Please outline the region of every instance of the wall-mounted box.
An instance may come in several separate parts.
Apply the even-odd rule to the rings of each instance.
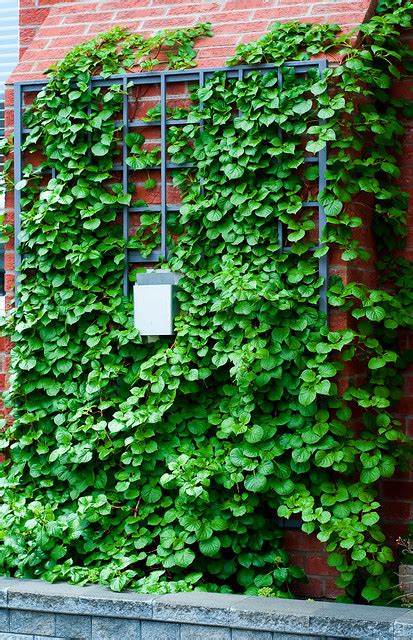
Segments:
[[[134,322],[135,328],[139,331],[142,336],[161,336],[174,334],[174,320],[177,310],[176,294],[177,286],[182,274],[160,269],[161,270],[147,270],[147,272],[137,274],[136,284],[134,286]]]

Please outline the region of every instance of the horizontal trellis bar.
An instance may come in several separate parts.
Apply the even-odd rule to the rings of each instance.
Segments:
[[[100,76],[94,76],[91,83],[96,86],[102,86],[102,82],[109,86],[115,84],[118,80],[121,85],[125,77],[127,81],[136,82],[142,80],[149,84],[149,80],[166,76],[166,82],[182,81],[183,78],[197,79],[202,72],[205,77],[216,74],[218,72],[225,72],[228,78],[238,78],[239,70],[244,70],[248,72],[267,70],[277,70],[278,66],[271,63],[266,64],[252,65],[241,65],[230,67],[205,68],[205,69],[198,68],[190,71],[186,70],[181,70],[135,73],[119,75],[113,75],[108,78],[104,78]],[[326,68],[326,60],[320,60],[296,61],[287,61],[280,66],[285,67],[292,67],[299,73],[305,73],[310,70],[322,67]],[[29,81],[18,81],[14,83],[15,87],[21,86],[23,91],[38,91],[47,85],[47,80],[40,79]]]

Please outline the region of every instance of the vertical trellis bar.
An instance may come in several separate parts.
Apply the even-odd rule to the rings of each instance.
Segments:
[[[328,310],[327,298],[328,280],[328,256],[327,254],[319,258],[319,274],[322,279],[323,277],[323,283],[320,289],[320,297],[319,306],[320,310],[327,314]],[[325,176],[327,163],[327,145],[319,153],[318,159],[319,175],[319,183],[318,187],[320,195],[325,190],[326,184],[326,180]],[[319,227],[319,247],[323,246],[323,238],[326,225],[326,216],[324,208],[319,202],[318,205]],[[319,60],[319,72],[321,77],[327,66],[327,60]]]
[[[92,108],[91,110],[92,88],[92,79],[90,78],[88,82],[88,93],[89,103],[86,110],[89,127],[87,135],[88,148],[88,152],[87,156],[89,160],[91,157],[91,153],[90,149],[92,138],[92,132],[90,123]]]
[[[15,124],[14,141],[14,179],[16,183],[22,179],[22,102],[23,88],[21,84],[16,84],[14,92],[14,120]],[[15,189],[14,194],[14,241],[15,275],[15,304],[18,305],[18,281],[21,264],[21,259],[19,237],[21,229],[21,192]]]
[[[277,231],[278,235],[279,253],[281,254],[283,250],[284,239],[283,236],[283,226],[282,222],[278,218]],[[277,86],[279,90],[280,98],[281,101],[281,95],[283,84],[282,68],[278,66],[277,73]],[[278,128],[278,135],[280,140],[282,140],[282,130],[280,126]]]
[[[126,161],[128,153],[126,141],[125,139],[129,129],[129,118],[128,107],[129,99],[127,78],[125,76],[122,83],[123,89],[122,114],[123,133],[122,142],[122,176],[123,194],[128,195],[128,166]],[[123,294],[127,297],[129,290],[129,269],[128,248],[129,226],[129,210],[127,205],[123,205],[122,224],[122,228],[125,251],[123,278]]]
[[[165,74],[162,74],[160,78],[161,115],[161,222],[161,253],[165,260],[167,256],[166,236],[167,236],[166,226],[167,208],[167,125],[166,121],[167,117],[167,106],[166,83]]]
[[[244,70],[241,66],[238,71],[238,82],[239,82],[243,81],[244,77]],[[239,108],[238,110],[238,116],[240,117],[242,116],[242,112]]]
[[[202,134],[204,130],[204,121],[202,117],[203,105],[203,101],[200,101],[199,105],[201,116],[199,123],[200,134],[203,135]],[[205,81],[205,75],[202,69],[199,73],[199,80],[198,84],[200,88],[204,87]],[[200,190],[202,196],[204,193],[204,178],[200,176]]]

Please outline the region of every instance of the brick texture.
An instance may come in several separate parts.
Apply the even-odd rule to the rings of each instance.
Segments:
[[[382,516],[386,523],[386,531],[389,540],[395,548],[397,537],[405,536],[408,522],[413,523],[413,469],[409,472],[399,473],[391,479],[383,481],[381,486],[382,508]],[[413,124],[413,120],[406,120],[404,123],[406,127],[406,133],[403,143],[403,147],[399,162],[401,173],[399,183],[403,190],[409,194],[408,233],[403,253],[407,260],[413,261]],[[413,439],[413,365],[404,376],[404,385],[402,399],[399,404],[399,417],[406,431]],[[412,98],[413,81],[409,79],[400,81],[394,89],[394,97]],[[401,344],[401,349],[413,349],[413,334],[402,335]],[[406,41],[413,49],[413,32],[406,36]]]
[[[61,58],[75,45],[117,25],[121,25],[134,32],[138,31],[148,35],[160,29],[192,25],[199,22],[211,21],[215,37],[202,39],[198,44],[198,64],[203,67],[214,67],[223,65],[238,43],[258,38],[265,33],[272,22],[295,19],[311,23],[337,22],[346,30],[362,22],[374,11],[377,0],[197,0],[92,0],[87,2],[74,0],[20,0],[20,61],[9,82],[39,78],[50,65]],[[294,562],[305,568],[310,580],[309,585],[297,585],[296,592],[305,597],[334,597],[341,592],[334,585],[335,572],[326,564],[327,555],[322,545],[316,540],[298,531],[287,531],[286,544]],[[404,474],[382,484],[383,514],[391,543],[406,532],[406,522],[413,517],[413,474]],[[341,275],[344,280],[356,278],[375,286],[375,264],[349,266],[333,256],[331,262],[331,271]],[[401,185],[413,195],[413,124],[409,124],[402,161]],[[413,369],[406,379],[404,398],[400,405],[400,417],[408,433],[413,436]],[[6,276],[7,304],[11,306],[14,284],[12,242],[6,246]],[[0,338],[0,389],[6,384],[10,345]],[[363,242],[368,246],[371,242],[369,227],[371,203],[365,202],[365,225],[360,231]],[[9,134],[12,128],[12,93],[10,89],[6,92],[6,124]],[[348,320],[344,313],[332,312],[331,327],[337,329],[346,327]],[[413,216],[410,216],[410,230],[406,252],[408,258],[413,260]],[[397,89],[397,95],[410,95],[410,85],[404,81]],[[349,366],[339,385],[344,389],[350,376],[356,375]],[[13,223],[13,203],[9,198],[7,212],[7,222]],[[413,347],[413,337],[405,336],[406,347]]]
[[[371,0],[351,0],[343,2],[320,0],[217,0],[201,0],[197,2],[190,0],[107,0],[84,2],[73,0],[22,0],[20,4],[21,54],[22,65],[18,66],[13,79],[24,79],[33,75],[38,75],[59,58],[75,44],[106,30],[114,25],[121,25],[131,30],[149,34],[159,29],[171,27],[186,26],[203,21],[212,21],[216,35],[213,39],[205,38],[200,43],[199,63],[204,67],[222,65],[238,43],[262,36],[272,21],[296,19],[311,22],[337,22],[348,29],[361,22],[370,8]]]

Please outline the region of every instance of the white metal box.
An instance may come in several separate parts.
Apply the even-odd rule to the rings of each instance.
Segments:
[[[137,280],[134,286],[134,324],[142,336],[161,336],[174,334],[174,319],[177,311],[176,296],[177,284],[181,276],[181,274],[163,270],[149,270],[145,273],[141,273],[137,275]]]

